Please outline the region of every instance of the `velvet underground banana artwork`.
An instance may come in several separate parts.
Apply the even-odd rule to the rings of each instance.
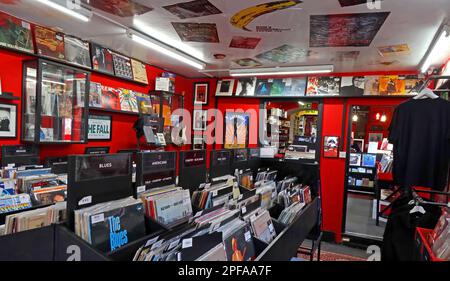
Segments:
[[[301,3],[303,2],[299,0],[292,0],[288,1],[278,1],[261,4],[244,9],[235,14],[230,20],[231,24],[236,27],[248,31],[252,31],[246,27],[251,23],[253,20],[262,15],[289,8]]]

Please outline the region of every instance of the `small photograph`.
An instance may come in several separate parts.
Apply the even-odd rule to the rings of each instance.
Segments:
[[[339,154],[339,137],[335,136],[325,136],[324,139],[324,157],[337,158]]]
[[[13,138],[17,137],[17,105],[11,104],[0,104],[0,138]]]
[[[246,77],[244,78],[239,78],[237,81],[237,87],[235,95],[238,96],[254,96],[255,94],[255,90],[257,78],[253,77]]]
[[[308,77],[307,96],[332,95],[339,95],[340,86],[341,78],[339,77]]]
[[[342,77],[341,80],[340,96],[346,96],[350,97],[357,96],[361,96],[364,94],[365,84],[365,77],[361,76],[354,76],[348,77]]]
[[[174,15],[175,15],[181,19],[193,18],[211,15],[223,13],[211,3],[207,0],[195,0],[187,2],[182,2],[175,4],[162,7]]]
[[[237,36],[233,36],[233,37],[230,43],[229,47],[233,48],[250,49],[255,49],[258,44],[261,40],[261,38],[249,37]]]
[[[205,83],[201,82],[199,83],[194,83],[194,104],[199,105],[206,105],[208,102],[209,87],[209,83]]]
[[[234,88],[235,80],[233,79],[222,79],[218,81],[216,89],[216,96],[232,96]]]
[[[372,168],[376,166],[376,155],[372,154],[363,154],[362,157],[362,166],[365,167],[370,167]]]
[[[361,161],[362,155],[358,153],[350,153],[349,164],[351,166],[361,166]]]
[[[205,110],[194,110],[193,113],[193,130],[196,131],[205,131],[207,126],[207,111]]]

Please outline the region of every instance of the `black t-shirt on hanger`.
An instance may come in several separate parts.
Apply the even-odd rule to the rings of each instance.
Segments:
[[[434,99],[427,98],[425,99],[411,99],[399,105],[395,110],[389,129],[389,140],[394,146],[394,154],[393,173],[395,183],[407,187],[415,186],[428,187],[442,191],[448,184],[448,176],[450,165],[450,102],[440,98]]]

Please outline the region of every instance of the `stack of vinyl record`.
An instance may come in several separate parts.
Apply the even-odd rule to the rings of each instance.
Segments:
[[[269,213],[267,210],[263,210],[258,214],[250,218],[250,221],[255,238],[256,237],[265,242],[269,244],[276,236],[277,235],[274,227]]]
[[[33,229],[48,226],[52,224],[64,221],[66,218],[66,202],[62,202],[43,208],[27,211],[22,212],[6,216],[5,221],[5,234],[10,234]]]
[[[445,260],[450,260],[450,208],[444,208],[441,216],[438,221],[437,225],[436,225],[428,239],[429,243],[431,246],[434,253],[437,258]]]
[[[180,187],[172,186],[167,187],[152,189],[140,195],[142,200],[143,200],[145,208],[145,214],[149,217],[165,226],[170,228],[188,221],[192,216],[192,207],[189,190],[185,190]]]
[[[209,184],[205,184],[201,185],[201,189],[193,192],[192,198],[192,202],[195,207],[201,210],[206,209],[226,204],[233,196],[234,182],[232,179],[231,181],[227,180],[228,181],[217,181]]]
[[[130,242],[145,236],[145,222],[143,206],[141,200],[128,197],[123,199],[102,203],[75,211],[75,233],[100,251],[107,252],[113,251],[125,245]]]
[[[277,196],[277,192],[276,183],[273,181],[266,181],[262,182],[258,182],[260,183],[256,189],[256,194],[260,194],[261,196],[261,208],[266,209],[270,209],[274,204],[276,200]]]

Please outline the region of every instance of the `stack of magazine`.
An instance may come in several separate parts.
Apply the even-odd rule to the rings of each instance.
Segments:
[[[61,222],[66,219],[66,202],[62,202],[46,207],[22,212],[6,216],[5,221],[5,230],[4,234],[10,234],[42,227],[48,226],[52,224]]]
[[[428,238],[429,243],[431,246],[433,252],[437,258],[445,260],[450,260],[450,208],[444,208],[441,216],[439,219],[437,224]]]
[[[94,246],[98,250],[105,252],[113,251],[145,235],[145,222],[143,206],[141,200],[128,197],[123,199],[97,204],[93,206],[81,209],[75,211],[75,233],[83,239]]]
[[[165,226],[170,228],[188,221],[192,216],[192,208],[189,190],[185,190],[180,187],[172,186],[152,189],[140,195],[145,207],[145,214],[149,217]]]

